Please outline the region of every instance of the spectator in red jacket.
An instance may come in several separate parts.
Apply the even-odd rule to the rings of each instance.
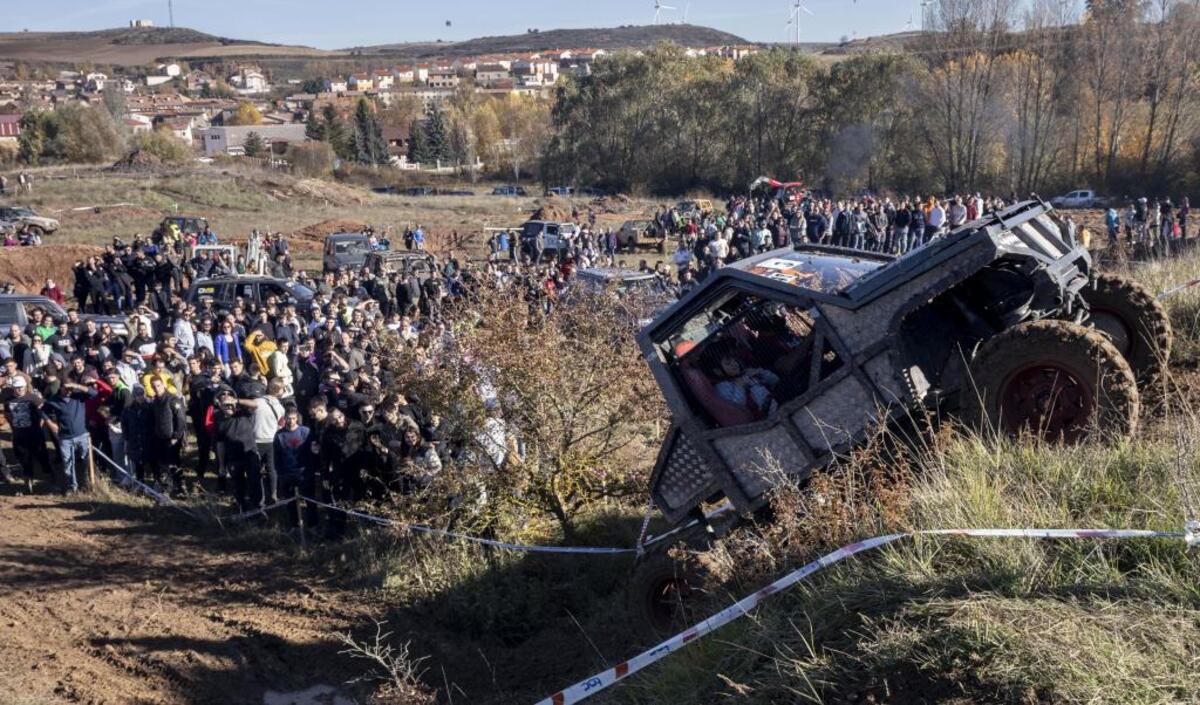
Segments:
[[[47,279],[43,287],[40,292],[41,295],[50,299],[61,306],[65,303],[65,296],[63,292],[52,279]]]

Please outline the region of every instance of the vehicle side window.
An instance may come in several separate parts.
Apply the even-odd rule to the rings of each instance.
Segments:
[[[235,296],[240,296],[248,302],[257,302],[258,300],[255,295],[255,287],[254,283],[248,282],[244,282],[236,285],[236,292]]]
[[[546,236],[558,236],[559,232],[559,226],[556,224],[547,224],[546,229]]]
[[[20,323],[21,319],[19,313],[17,302],[4,302],[0,304],[0,323],[6,324],[16,323]],[[3,331],[7,335],[7,330]]]
[[[269,296],[273,295],[282,300],[286,300],[292,298],[291,294],[286,288],[279,284],[272,282],[263,282],[260,287],[264,301]]]
[[[841,361],[819,331],[817,311],[766,300],[739,292],[681,327],[679,333],[667,341],[667,357],[694,410],[714,427],[728,427],[763,421],[782,405],[800,396],[841,366]]]

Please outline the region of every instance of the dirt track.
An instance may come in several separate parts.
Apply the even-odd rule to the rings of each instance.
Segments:
[[[251,553],[219,535],[197,536],[193,525],[164,519],[160,512],[100,500],[0,496],[0,702],[10,705],[71,703],[197,705],[204,703],[263,703],[266,691],[297,692],[319,684],[339,685],[353,675],[330,636],[361,624],[365,611],[344,592],[335,596],[322,590],[284,549]]]

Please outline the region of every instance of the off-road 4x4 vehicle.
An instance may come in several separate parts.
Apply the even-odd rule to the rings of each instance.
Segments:
[[[931,409],[1010,434],[1032,432],[1048,439],[1074,441],[1093,433],[1127,436],[1137,427],[1140,384],[1160,374],[1170,351],[1171,329],[1162,305],[1137,283],[1117,275],[1095,272],[1087,250],[1067,240],[1066,230],[1046,203],[1025,202],[968,224],[901,258],[807,244],[768,252],[721,268],[639,333],[639,344],[674,416],[650,482],[653,501],[672,524],[699,518],[699,541],[722,529],[705,520],[703,508],[728,500],[735,511],[723,516],[732,521],[762,510],[779,478],[767,471],[766,455],[792,480],[800,481],[863,441],[880,422],[901,422]],[[664,602],[677,588],[678,576],[660,554],[645,562],[631,589],[647,620],[663,619]]]
[[[372,272],[377,276],[386,276],[392,273],[400,273],[406,276],[410,273],[415,273],[421,281],[437,274],[437,260],[433,255],[423,251],[395,250],[374,251],[367,255],[363,268]]]

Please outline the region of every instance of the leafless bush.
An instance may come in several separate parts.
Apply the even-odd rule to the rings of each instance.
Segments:
[[[425,671],[422,667],[425,658],[413,658],[410,654],[410,641],[394,647],[390,640],[392,632],[383,630],[387,622],[377,622],[373,639],[360,641],[348,632],[337,634],[337,638],[347,647],[338,653],[354,659],[367,660],[370,669],[366,674],[348,682],[367,682],[380,684],[372,700],[380,705],[431,705],[436,702],[436,696],[422,683],[421,678]]]

